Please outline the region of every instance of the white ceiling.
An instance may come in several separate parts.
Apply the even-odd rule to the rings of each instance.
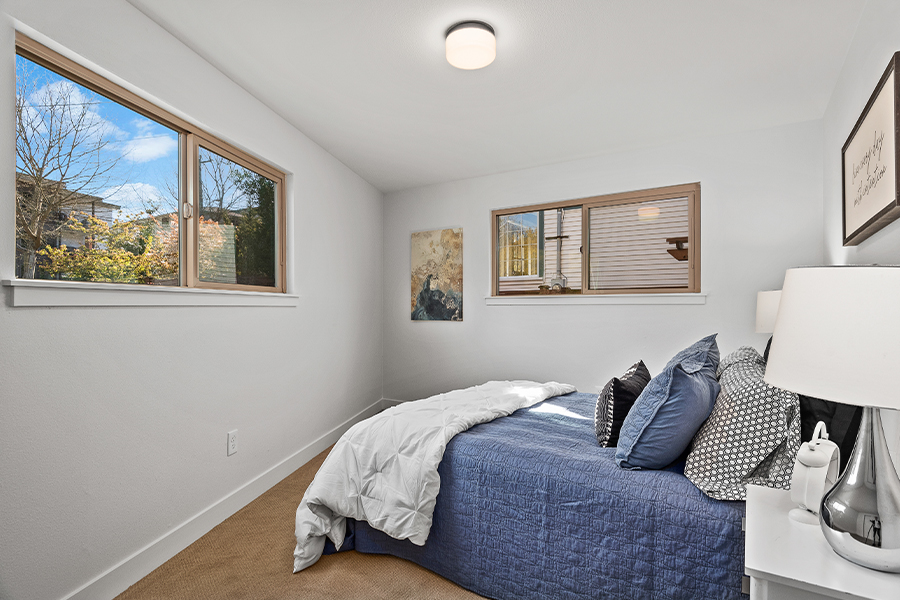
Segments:
[[[684,138],[768,127],[822,118],[866,0],[369,0],[128,0],[380,190],[391,191],[655,145]],[[444,58],[444,32],[452,23],[472,19],[485,20],[498,33],[496,62],[477,72],[451,68]]]

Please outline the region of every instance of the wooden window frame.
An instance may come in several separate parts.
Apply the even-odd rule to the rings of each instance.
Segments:
[[[199,196],[199,150],[201,146],[247,169],[267,178],[275,183],[276,227],[276,270],[276,291],[284,292],[285,244],[285,220],[281,217],[284,213],[284,174],[261,161],[241,152],[213,137],[200,132],[195,132],[187,135],[186,144],[189,148],[188,157],[191,162],[193,171],[197,176],[193,179],[189,197],[193,205],[195,218],[191,219],[190,229],[192,239],[188,240],[192,251],[190,256],[186,274],[190,287],[213,289],[257,291],[273,291],[272,287],[241,284],[230,284],[201,281],[199,277],[199,218],[201,202]]]
[[[179,285],[170,287],[286,293],[286,215],[285,174],[276,168],[159,107],[147,100],[17,31],[15,40],[16,54],[175,131],[178,135],[179,165]],[[246,168],[275,182],[276,258],[274,287],[199,281],[199,176],[198,149],[201,145]],[[191,216],[184,217],[187,210]]]
[[[517,292],[500,294],[498,288],[499,281],[498,272],[499,217],[526,212],[582,207],[582,288],[580,295],[660,294],[667,293],[701,293],[700,261],[701,249],[700,198],[700,182],[561,201],[493,210],[491,214],[491,278],[491,296],[504,297],[515,295],[539,295],[538,292]],[[590,229],[589,210],[594,208],[651,201],[657,201],[677,198],[688,198],[688,285],[681,287],[626,288],[591,290],[589,276],[590,258]],[[552,294],[546,297],[563,296]]]

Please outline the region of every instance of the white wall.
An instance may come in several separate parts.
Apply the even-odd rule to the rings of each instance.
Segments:
[[[385,291],[384,389],[386,398],[408,400],[492,379],[521,378],[564,381],[591,392],[641,358],[655,374],[675,352],[705,335],[718,331],[722,354],[748,343],[762,350],[767,338],[754,333],[756,291],[780,288],[786,267],[822,262],[822,122],[816,121],[761,131],[677,143],[659,148],[601,157],[398,192],[385,196],[384,235]],[[484,298],[490,294],[490,213],[492,209],[700,181],[702,185],[702,291],[708,295],[705,305],[683,306],[594,305],[590,306],[486,306]],[[410,317],[410,232],[462,226],[464,243],[464,322],[411,322]]]
[[[382,395],[381,253],[382,194],[122,0],[17,0],[0,3],[0,114],[12,116],[15,86],[14,19],[72,51],[212,132],[289,172],[289,290],[301,296],[299,308],[162,308],[26,309],[9,307],[9,289],[0,308],[0,598],[8,600],[65,598],[112,569],[77,597],[110,597],[172,551],[173,545],[152,546],[135,561],[126,560],[213,506],[214,518],[224,518],[220,502],[381,399]],[[13,278],[13,194],[0,194],[0,280]],[[0,118],[0,190],[14,189],[13,121]],[[226,459],[225,433],[239,429],[239,453]],[[203,526],[192,526],[179,544],[203,533]],[[228,506],[227,513],[248,500],[247,493]]]
[[[825,251],[827,264],[900,264],[900,220],[894,222],[857,246],[842,247],[842,209],[841,150],[893,54],[900,49],[900,3],[893,0],[870,0],[866,6],[824,116],[824,187]]]
[[[900,50],[900,4],[894,0],[869,0],[861,17],[855,35],[823,119],[824,141],[824,239],[826,264],[900,264],[900,220],[894,222],[857,246],[843,248],[842,207],[841,150],[893,54]],[[883,411],[885,431],[892,448],[896,466],[900,469],[900,413]]]

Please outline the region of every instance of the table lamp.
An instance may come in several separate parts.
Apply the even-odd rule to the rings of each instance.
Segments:
[[[827,541],[840,556],[862,566],[882,571],[900,573],[900,480],[889,453],[881,420],[881,409],[900,409],[900,314],[900,267],[874,266],[837,266],[789,269],[785,275],[765,378],[769,384],[805,395],[864,407],[859,433],[848,463],[834,487],[823,496],[819,512],[820,526]]]
[[[782,290],[774,290],[772,291],[761,291],[757,293],[757,303],[755,333],[773,333],[779,306]]]
[[[755,333],[773,333],[781,296],[781,290],[774,290],[772,291],[761,291],[757,293],[757,303]],[[767,362],[772,341],[771,335],[764,350],[764,360]]]

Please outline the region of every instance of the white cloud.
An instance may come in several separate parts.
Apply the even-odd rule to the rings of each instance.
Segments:
[[[105,201],[119,206],[122,214],[132,214],[156,208],[164,204],[164,198],[159,189],[150,184],[137,182],[109,188],[100,195]]]
[[[38,114],[54,114],[56,119],[62,119],[62,122],[68,121],[70,126],[77,123],[80,134],[96,143],[103,139],[124,139],[128,137],[127,133],[111,122],[103,118],[98,111],[100,100],[87,96],[75,83],[65,80],[60,80],[45,85],[34,92],[28,99],[32,109]]]
[[[147,118],[142,117],[132,120],[132,125],[137,132],[137,136],[150,136],[156,124]]]
[[[134,163],[144,163],[166,156],[177,150],[177,138],[164,134],[154,134],[155,123],[145,118],[134,119],[132,123],[135,129],[135,136],[130,139],[129,133],[103,117],[98,112],[99,104],[102,100],[86,95],[82,89],[72,82],[65,80],[58,80],[43,86],[30,95],[26,111],[28,117],[37,121],[41,133],[47,130],[44,123],[40,122],[40,115],[52,110],[57,117],[73,122],[80,120],[82,134],[94,143],[104,140],[117,140],[106,148],[116,150],[126,159]]]
[[[136,137],[119,145],[123,157],[135,163],[143,163],[158,159],[166,156],[177,150],[177,139],[167,135],[152,135],[144,137]]]

